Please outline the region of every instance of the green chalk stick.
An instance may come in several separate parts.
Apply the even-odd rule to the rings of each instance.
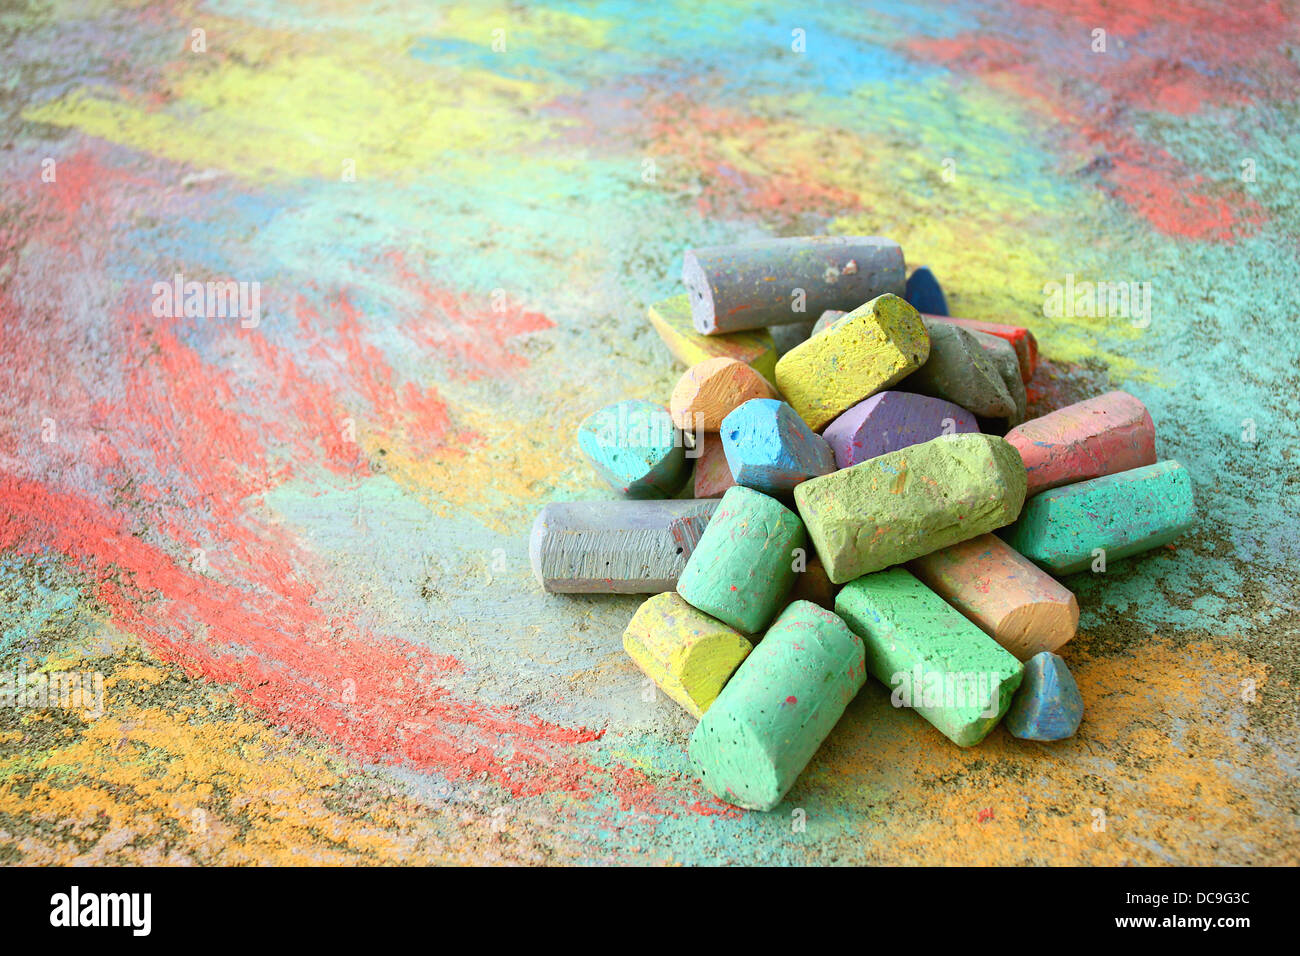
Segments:
[[[781,607],[795,577],[796,551],[806,546],[805,528],[796,515],[776,500],[744,486],[734,486],[726,491],[678,580],[677,591],[691,605],[745,633],[755,633],[763,629]]]
[[[835,610],[864,642],[867,671],[892,689],[895,706],[911,707],[960,747],[970,746],[982,740],[1006,712],[1023,675],[1023,665],[1011,654],[903,568],[866,575],[847,584],[836,597]]]
[[[1001,437],[966,433],[943,436],[882,455],[857,465],[800,483],[794,490],[795,503],[831,581],[838,584],[1002,527],[1017,518],[1026,490],[1026,471],[1018,451]]]
[[[795,601],[782,613],[757,646],[742,663],[705,714],[690,739],[689,754],[707,789],[721,799],[746,809],[769,810],[779,803],[865,682],[863,643],[838,616],[807,601]]]
[[[1191,480],[1187,470],[1175,460],[1166,461],[1048,490],[1030,499],[1017,523],[1002,534],[1009,544],[1027,558],[1059,575],[1088,569],[1103,553],[1106,561],[1118,560],[1168,543],[1195,525],[1196,511]]]

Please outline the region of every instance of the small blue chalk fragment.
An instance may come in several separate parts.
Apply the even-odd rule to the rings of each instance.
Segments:
[[[603,479],[619,494],[628,499],[654,499],[671,497],[680,489],[689,473],[682,437],[666,408],[645,400],[628,400],[604,407],[588,417],[579,427],[577,439],[580,450]]]
[[[1040,741],[1054,741],[1066,739],[1074,735],[1082,719],[1083,703],[1078,687],[1064,660],[1051,652],[1040,652],[1024,664],[1024,673],[1017,693],[1004,718],[1004,725],[1013,736],[1022,739]]]
[[[919,312],[930,315],[949,316],[948,307],[943,291],[934,275],[928,266],[921,266],[914,270],[906,283],[905,299]]]
[[[826,440],[814,433],[788,403],[773,399],[751,399],[733,410],[723,419],[720,433],[725,456],[736,483],[771,495],[786,493],[809,478],[827,474],[836,469],[834,454]]]

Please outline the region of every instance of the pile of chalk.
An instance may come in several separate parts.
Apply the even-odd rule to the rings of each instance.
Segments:
[[[688,744],[690,757],[708,791],[735,806],[767,810],[779,803],[870,675],[958,746],[978,744],[1000,722],[1017,738],[1046,742],[1071,737],[1082,719],[1082,698],[1058,649],[1075,635],[1079,613],[1075,596],[1054,579],[1168,543],[1195,523],[1190,476],[1175,460],[1156,461],[1153,419],[1138,398],[1116,390],[1026,421],[1026,387],[1038,364],[1036,341],[1027,328],[948,317],[942,291],[927,268],[906,276],[902,249],[879,237],[810,237],[695,249],[685,253],[682,294],[650,307],[650,323],[685,370],[666,406],[639,399],[596,410],[578,429],[578,447],[619,499],[551,503],[538,515],[529,544],[533,569],[548,592],[650,594],[623,634],[624,649],[661,690],[700,720]],[[820,316],[809,337],[777,358],[771,327],[798,321],[799,311]]]

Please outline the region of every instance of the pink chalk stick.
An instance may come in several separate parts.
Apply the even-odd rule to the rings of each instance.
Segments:
[[[1026,384],[1031,380],[1038,363],[1038,351],[1035,337],[1029,330],[1023,327],[954,317],[925,315],[924,318],[945,322],[971,330],[994,335],[1007,341],[1014,347],[1016,353],[1022,379]]]
[[[1045,416],[1028,421],[1010,430],[1005,437],[1019,451],[1027,469],[1027,496],[1052,488],[1150,465],[1156,463],[1154,426],[1150,414],[1140,400],[1125,391],[1113,391],[1057,410]]]
[[[725,454],[725,450],[718,433],[706,433],[702,438],[703,447],[702,452],[695,465],[694,480],[694,497],[698,499],[720,497],[735,484],[734,478]]]

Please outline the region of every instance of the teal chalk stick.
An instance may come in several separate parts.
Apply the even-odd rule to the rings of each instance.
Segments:
[[[837,615],[806,601],[792,601],[730,679],[701,720],[690,740],[689,755],[708,791],[728,803],[749,809],[769,810],[778,805],[865,682],[863,643]]]
[[[793,584],[797,559],[807,554],[795,555],[795,550],[806,548],[806,533],[799,517],[773,498],[743,486],[733,486],[724,494],[677,582],[677,592],[690,604],[741,631],[753,634],[763,629],[782,606],[784,598]]]
[[[1021,662],[906,570],[896,568],[856,578],[841,589],[835,601],[836,612],[864,642],[867,671],[893,691],[893,705],[913,709],[960,747],[975,745],[991,731],[1009,707],[1024,670]]]
[[[587,418],[578,429],[577,438],[580,450],[605,481],[624,497],[632,499],[655,499],[672,497],[682,487],[689,472],[689,463],[685,455],[684,440],[666,408],[646,400],[628,400],[604,407]]]
[[[1089,569],[1103,551],[1107,563],[1167,544],[1194,526],[1196,511],[1190,473],[1175,460],[1166,461],[1045,491],[1028,500],[1017,522],[1000,533],[1011,546],[1027,558],[1059,575]]]

